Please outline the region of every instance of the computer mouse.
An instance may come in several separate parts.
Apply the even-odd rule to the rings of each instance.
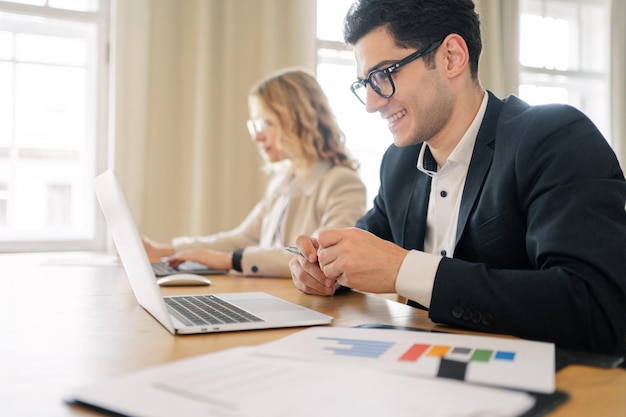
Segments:
[[[207,278],[203,276],[199,275],[191,274],[175,274],[171,275],[168,275],[157,279],[157,284],[161,286],[196,286],[211,285],[211,281]]]

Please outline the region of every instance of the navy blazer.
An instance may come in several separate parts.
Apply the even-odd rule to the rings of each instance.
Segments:
[[[530,106],[515,97],[500,100],[490,93],[487,109],[475,143],[460,206],[454,258],[443,258],[436,273],[429,314],[432,321],[484,331],[509,334],[524,338],[552,342],[562,347],[605,353],[626,354],[626,182],[615,155],[601,134],[589,119],[576,109],[563,105]],[[380,188],[372,208],[356,225],[407,249],[423,250],[431,179],[415,167],[422,144],[405,147],[391,146],[384,155],[380,171]],[[415,271],[415,279],[419,279],[420,271]]]

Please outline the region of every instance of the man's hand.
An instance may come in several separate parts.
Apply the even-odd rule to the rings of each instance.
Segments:
[[[293,281],[295,286],[300,290],[308,294],[323,295],[329,296],[334,294],[335,290],[334,281],[326,278],[321,270],[317,261],[317,252],[318,244],[317,239],[302,235],[296,239],[296,244],[303,256],[294,256],[290,263],[290,267]]]
[[[331,229],[321,232],[316,240],[302,235],[296,240],[296,244],[305,257],[296,256],[290,263],[293,281],[297,288],[306,293],[322,295],[333,295],[335,290],[335,283],[361,291],[376,293],[395,293],[395,284],[400,267],[408,251],[392,243],[379,238],[369,232],[355,228]]]

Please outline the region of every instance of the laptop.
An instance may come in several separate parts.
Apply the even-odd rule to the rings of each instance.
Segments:
[[[129,208],[122,188],[113,170],[107,170],[95,178],[94,189],[123,266],[129,279],[132,290],[139,304],[167,329],[171,334],[191,334],[260,329],[319,325],[330,324],[334,318],[263,292],[247,292],[178,296],[162,296],[139,233]]]
[[[168,264],[166,260],[163,260],[155,262],[151,262],[151,266],[156,277],[162,277],[170,275],[183,274],[212,275],[222,275],[228,273],[228,270],[222,270],[210,268],[200,263],[189,261],[185,261],[176,267],[173,267]]]

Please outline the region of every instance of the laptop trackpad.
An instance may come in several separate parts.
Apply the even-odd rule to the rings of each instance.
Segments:
[[[236,301],[236,304],[240,307],[251,312],[258,313],[271,312],[290,311],[299,310],[304,309],[297,305],[277,299],[241,299]]]

